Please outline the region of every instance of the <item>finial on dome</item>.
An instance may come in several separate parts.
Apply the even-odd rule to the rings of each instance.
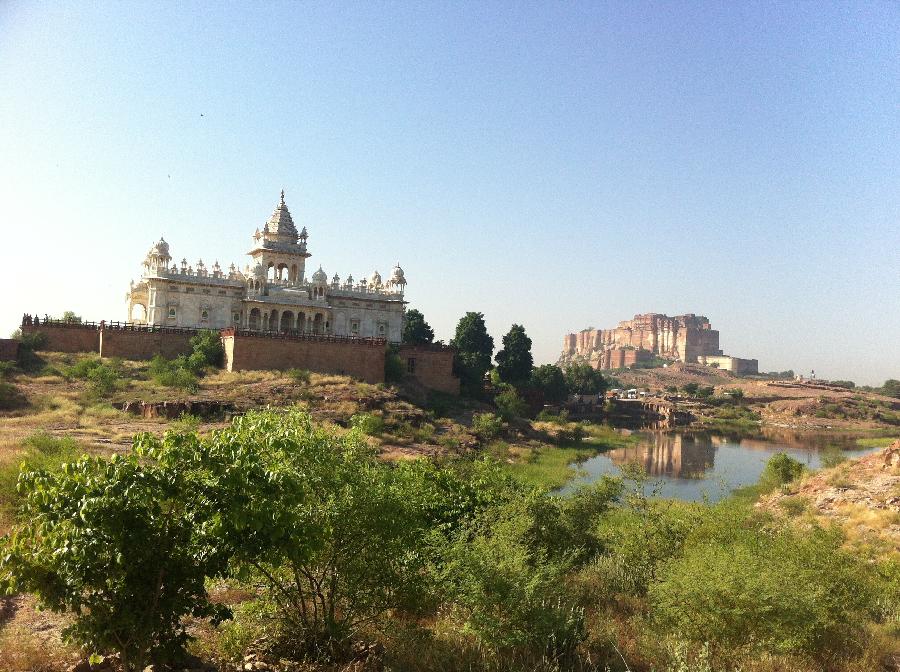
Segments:
[[[283,188],[281,191],[280,197],[280,201],[283,206],[285,202],[284,198],[285,194],[284,189]]]

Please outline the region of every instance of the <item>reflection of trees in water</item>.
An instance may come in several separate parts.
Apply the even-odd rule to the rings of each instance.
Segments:
[[[636,463],[642,466],[649,475],[654,477],[665,476],[690,479],[702,478],[706,471],[714,467],[715,447],[708,436],[661,433],[650,435],[647,442],[639,445],[609,451],[606,455],[616,464],[620,466],[629,463]]]

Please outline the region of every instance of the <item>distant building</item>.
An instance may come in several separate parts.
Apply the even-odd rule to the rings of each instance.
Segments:
[[[309,278],[306,274],[306,260],[311,256],[307,248],[308,233],[305,226],[298,233],[281,191],[281,198],[269,220],[253,234],[249,252],[252,262],[241,271],[233,264],[224,272],[217,261],[209,268],[200,260],[192,267],[184,257],[178,265],[173,262],[169,244],[162,238],[151,247],[144,260],[142,277],[138,283],[132,283],[126,297],[127,321],[139,324],[218,329],[229,327],[254,331],[370,337],[399,342],[402,337],[406,279],[402,268],[397,264],[386,282],[377,271],[357,281],[349,274],[343,281],[336,273],[330,280],[321,265]]]

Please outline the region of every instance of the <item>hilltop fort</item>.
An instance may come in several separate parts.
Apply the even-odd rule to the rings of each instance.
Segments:
[[[617,327],[610,329],[588,329],[565,335],[562,353],[558,362],[562,365],[573,362],[586,362],[597,369],[613,369],[628,368],[648,362],[656,358],[687,363],[699,363],[737,374],[757,373],[758,367],[757,360],[737,358],[724,354],[719,344],[719,332],[713,329],[708,317],[691,314],[685,314],[672,317],[658,313],[636,314],[633,319],[620,322]]]

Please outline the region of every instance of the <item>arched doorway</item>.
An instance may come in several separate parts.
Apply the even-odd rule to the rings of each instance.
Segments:
[[[297,316],[297,331],[302,333],[306,331],[306,316],[304,312],[299,312]]]
[[[279,331],[279,314],[276,308],[272,310],[269,316],[269,322],[268,331]]]
[[[280,322],[281,332],[286,333],[293,331],[294,325],[294,316],[292,311],[286,310],[282,312]]]
[[[255,331],[260,329],[260,320],[261,316],[259,308],[252,308],[249,314],[248,329]]]
[[[316,313],[313,322],[313,333],[318,334],[322,334],[324,331],[324,316],[320,313]]]
[[[146,323],[147,313],[146,307],[142,304],[133,304],[129,318],[130,316],[130,321],[134,323]]]

